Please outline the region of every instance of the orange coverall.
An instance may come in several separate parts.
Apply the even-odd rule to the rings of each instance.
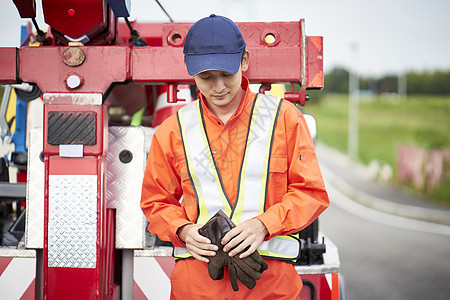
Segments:
[[[264,213],[256,217],[263,222],[270,234],[265,239],[296,232],[306,227],[330,205],[311,139],[303,114],[292,104],[283,100],[275,129],[271,157],[266,208]],[[195,222],[197,215],[197,203],[187,170],[181,137],[176,115],[173,115],[160,125],[153,138],[144,177],[142,192],[141,207],[149,223],[149,231],[163,240],[172,242],[177,248],[185,246],[176,233],[181,226]],[[299,296],[302,285],[300,278],[292,264],[273,259],[265,259],[269,265],[254,289],[249,290],[238,281],[240,291],[234,292],[231,287],[227,271],[222,280],[213,281],[209,276],[206,263],[193,259],[186,259],[176,262],[171,278],[172,288],[171,295],[172,299],[293,299]],[[246,92],[236,112],[225,124],[209,110],[202,95],[201,98],[206,130],[210,144],[226,193],[233,205],[236,197],[240,165],[244,151],[250,113],[255,94],[250,91],[248,79],[244,75],[241,86]],[[208,162],[195,162],[209,167]]]

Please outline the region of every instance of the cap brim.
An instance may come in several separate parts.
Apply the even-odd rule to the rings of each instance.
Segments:
[[[241,63],[242,55],[242,51],[241,53],[225,54],[214,54],[192,55],[186,54],[185,56],[187,69],[190,76],[196,75],[204,71],[211,70],[221,70],[233,74],[237,73],[239,69]]]

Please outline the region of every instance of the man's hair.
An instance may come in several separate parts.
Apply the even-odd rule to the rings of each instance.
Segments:
[[[243,58],[246,52],[246,48],[244,48],[241,58],[241,64],[243,62]]]

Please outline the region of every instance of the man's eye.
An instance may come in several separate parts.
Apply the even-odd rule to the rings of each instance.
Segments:
[[[210,79],[210,76],[200,76],[201,79],[206,80]]]

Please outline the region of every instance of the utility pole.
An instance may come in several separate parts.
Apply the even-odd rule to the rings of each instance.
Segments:
[[[399,73],[398,78],[398,97],[401,99],[406,99],[407,95],[407,73],[405,72],[401,72],[403,73]]]
[[[351,66],[349,70],[349,91],[348,132],[348,154],[350,158],[354,159],[358,159],[358,152],[359,118],[359,77],[357,69],[357,59],[358,45],[354,41],[351,45]]]

